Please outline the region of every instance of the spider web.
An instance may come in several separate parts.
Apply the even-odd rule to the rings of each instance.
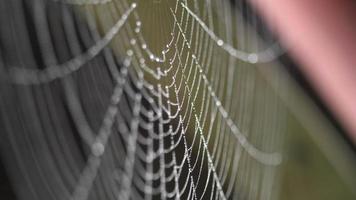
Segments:
[[[7,163],[18,199],[71,199],[75,200],[100,199],[275,199],[277,189],[276,176],[281,160],[281,146],[283,127],[283,107],[266,82],[258,72],[258,64],[273,61],[281,52],[273,36],[262,43],[249,27],[257,26],[257,19],[246,10],[242,1],[236,1],[234,6],[228,1],[202,0],[158,0],[134,2],[127,0],[27,0],[1,1],[1,50],[0,64],[1,92],[1,117],[2,155]],[[253,22],[248,25],[246,18]]]

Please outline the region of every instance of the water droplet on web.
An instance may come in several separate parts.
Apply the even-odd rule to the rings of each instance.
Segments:
[[[133,55],[133,51],[132,50],[128,50],[127,53],[128,56],[132,56]]]
[[[95,142],[92,146],[92,151],[93,155],[98,157],[99,156],[100,156],[104,153],[105,149],[104,145],[100,142]]]
[[[130,64],[130,60],[129,59],[125,59],[124,64],[124,66],[129,66]]]
[[[259,62],[258,61],[258,57],[257,54],[253,53],[251,54],[249,54],[247,59],[248,59],[249,62],[254,64],[255,63]]]
[[[222,46],[224,44],[223,40],[219,39],[217,42],[218,47],[219,46]]]
[[[144,58],[140,58],[139,62],[142,64],[146,63],[145,62],[145,59]]]

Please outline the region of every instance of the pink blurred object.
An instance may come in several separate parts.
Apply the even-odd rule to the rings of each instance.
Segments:
[[[341,123],[351,135],[356,145],[356,5],[355,1],[347,0],[251,0],[254,5],[260,12],[270,25],[275,29],[282,42],[291,54],[294,59],[299,63],[303,72],[318,91],[320,96],[324,99]]]

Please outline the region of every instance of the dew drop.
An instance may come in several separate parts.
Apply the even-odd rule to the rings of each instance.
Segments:
[[[130,65],[130,60],[129,59],[125,59],[124,63],[124,67],[125,65],[126,67]]]
[[[145,62],[145,59],[144,58],[140,58],[139,62],[142,64],[146,63]]]
[[[133,55],[133,51],[132,50],[128,50],[127,53],[128,56],[132,56]]]
[[[99,156],[100,156],[104,153],[105,149],[104,145],[100,142],[95,142],[92,146],[92,151],[93,155],[98,157]]]
[[[247,58],[250,63],[257,63],[258,61],[258,56],[254,53],[250,54],[248,56],[248,58]]]

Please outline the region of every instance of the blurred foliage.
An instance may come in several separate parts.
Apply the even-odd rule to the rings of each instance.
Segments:
[[[285,144],[286,146],[286,160],[282,166],[281,179],[281,199],[298,200],[333,200],[337,199],[350,200],[356,198],[354,194],[337,173],[328,161],[312,139],[308,134],[314,134],[312,133],[308,133],[306,129],[298,122],[298,120],[291,116],[288,121],[288,137]],[[338,148],[337,146],[335,147],[328,147],[331,148]]]

